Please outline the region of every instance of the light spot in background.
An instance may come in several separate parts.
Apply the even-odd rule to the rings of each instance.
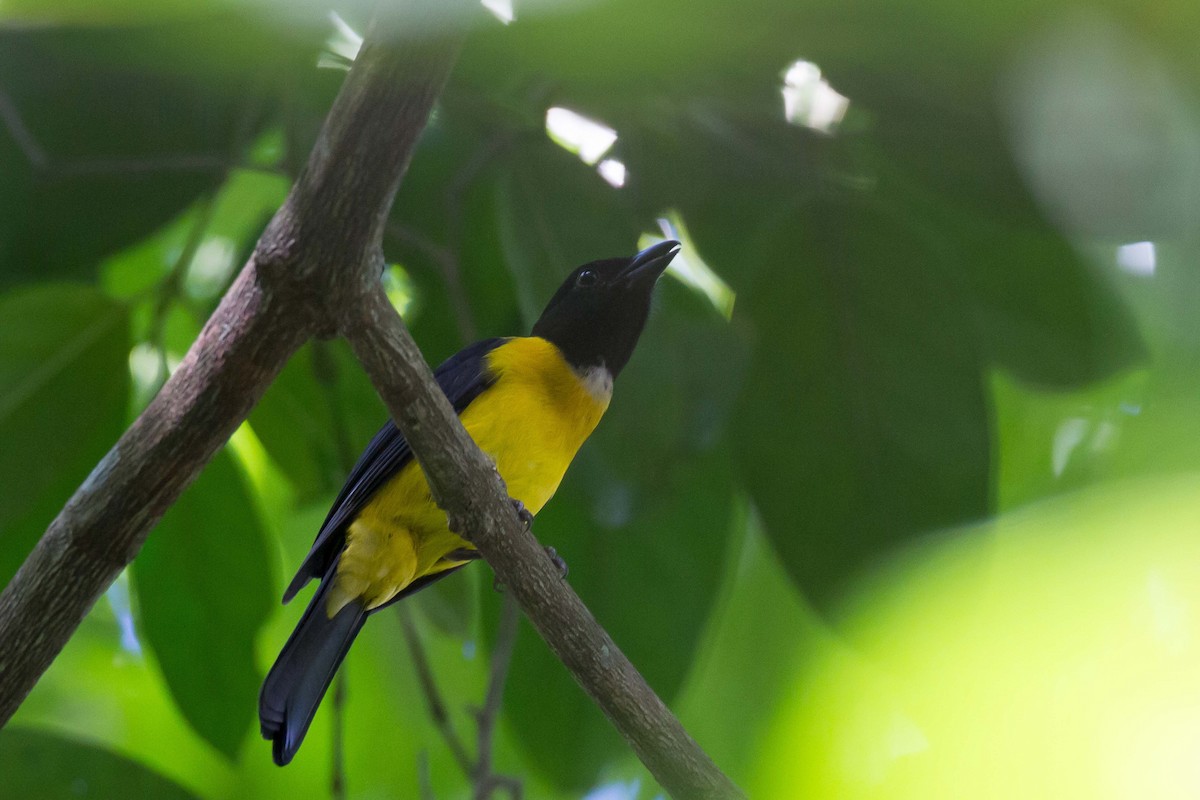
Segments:
[[[1154,570],[1149,574],[1146,589],[1151,621],[1151,628],[1156,639],[1172,654],[1179,654],[1186,651],[1191,641],[1191,630],[1190,617],[1186,600],[1172,588],[1167,579],[1160,570]]]
[[[555,106],[547,110],[545,120],[546,131],[550,138],[560,146],[578,156],[585,164],[594,165],[609,151],[618,138],[617,131],[603,123],[589,118],[570,109]]]
[[[224,289],[234,271],[237,246],[233,240],[222,236],[211,236],[206,239],[195,252],[185,278],[185,290],[188,296],[199,299],[206,299],[214,297]]]
[[[512,0],[481,0],[483,7],[504,24],[508,26],[515,18],[515,14]]]
[[[1085,241],[1095,237],[1147,238],[1189,235],[1195,228],[1195,210],[1200,204],[1200,116],[1180,79],[1184,76],[1129,26],[1095,9],[1081,10],[1063,14],[1013,49],[1015,58],[999,81],[1001,103],[1017,163],[1040,202],[1067,234]]]
[[[105,596],[112,610],[120,631],[120,646],[125,652],[137,656],[142,655],[142,649],[137,634],[132,614],[128,575],[127,571],[122,571],[106,592]]]
[[[148,343],[141,343],[134,346],[130,352],[129,359],[130,372],[133,383],[135,396],[139,398],[152,396],[157,391],[160,378],[160,366],[162,362],[162,356],[159,350]]]
[[[475,640],[468,639],[463,642],[462,649],[462,656],[464,659],[469,661],[474,659],[477,654],[477,646]]]
[[[317,64],[318,68],[330,68],[348,70],[357,57],[363,42],[363,37],[355,31],[335,12],[330,11],[329,17],[334,29],[325,44],[326,51],[320,54]]]
[[[1072,417],[1063,420],[1055,431],[1051,445],[1051,461],[1054,477],[1061,477],[1068,466],[1082,444],[1093,454],[1100,454],[1111,450],[1116,446],[1121,433],[1120,427],[1109,419],[1100,420],[1083,417]],[[1090,413],[1090,409],[1085,409],[1085,413]]]
[[[784,71],[782,93],[785,119],[790,123],[808,128],[829,135],[842,120],[847,112],[850,101],[831,87],[824,79],[819,68],[811,62],[798,59]]]
[[[603,785],[593,790],[584,796],[584,800],[637,800],[640,788],[640,780],[635,779],[628,782],[615,782]]]
[[[413,306],[413,286],[410,275],[401,265],[390,265],[384,270],[382,278],[386,294],[396,310],[401,316],[405,316]]]
[[[1055,477],[1061,477],[1067,466],[1074,451],[1085,439],[1088,433],[1089,423],[1087,419],[1077,417],[1064,420],[1059,426],[1054,436],[1052,447],[1052,467]]]
[[[1116,251],[1116,263],[1124,271],[1132,275],[1143,277],[1149,277],[1155,275],[1156,263],[1156,252],[1154,243],[1149,241],[1142,241],[1119,246]]]
[[[592,508],[592,516],[597,525],[603,528],[613,530],[628,524],[632,517],[634,506],[634,494],[632,489],[627,483],[615,480],[605,482],[595,498]]]
[[[891,726],[887,731],[885,741],[887,756],[893,761],[924,752],[929,749],[929,741],[918,725],[913,720],[902,714],[896,713],[893,717]]]
[[[597,172],[611,185],[616,188],[624,186],[626,178],[626,168],[623,162],[611,158],[601,160],[597,167]]]
[[[244,421],[229,438],[229,446],[247,472],[248,476],[252,482],[258,481],[260,477],[268,468],[269,459],[265,448],[249,423]]]
[[[668,268],[667,272],[694,290],[704,295],[718,312],[727,320],[731,318],[736,296],[732,288],[710,267],[702,260],[691,239],[680,215],[674,210],[658,220],[661,235],[645,234],[639,239],[639,247],[643,248],[668,239],[681,241],[682,248]]]
[[[1116,425],[1109,421],[1103,421],[1098,424],[1091,439],[1091,450],[1096,453],[1112,449],[1116,444],[1117,439],[1120,433],[1120,428]]]

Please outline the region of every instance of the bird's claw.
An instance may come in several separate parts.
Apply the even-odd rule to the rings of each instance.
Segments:
[[[546,554],[559,573],[561,579],[565,579],[569,573],[569,568],[566,562],[557,552],[553,546],[545,546],[544,550]],[[496,577],[493,578],[493,591],[500,593],[505,593],[505,585]]]
[[[559,555],[554,547],[545,545],[544,549],[547,555],[560,574],[560,578],[565,579],[569,573],[569,568],[565,560]]]
[[[518,518],[526,531],[531,529],[533,521],[533,515],[520,500],[513,498],[509,498]]]

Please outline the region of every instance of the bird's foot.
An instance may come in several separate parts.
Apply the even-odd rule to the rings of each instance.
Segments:
[[[554,547],[545,545],[544,549],[547,555],[560,574],[560,578],[565,579],[569,573],[569,568],[565,560],[559,555]]]
[[[569,573],[569,568],[565,560],[559,555],[554,547],[550,546],[544,546],[545,553],[559,573],[561,579],[565,579]],[[498,593],[504,593],[506,588],[502,582],[496,577],[493,578],[493,590]]]
[[[509,499],[519,520],[526,531],[531,530],[533,519],[533,515],[520,500],[513,498]]]

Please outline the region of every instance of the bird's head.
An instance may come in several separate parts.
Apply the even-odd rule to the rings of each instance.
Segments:
[[[679,242],[669,240],[646,248],[632,257],[601,260],[580,266],[571,273],[553,296],[532,330],[532,334],[554,343],[574,368],[582,372],[594,368],[604,368],[615,378],[629,360],[648,317],[653,289],[658,278],[679,251]]]

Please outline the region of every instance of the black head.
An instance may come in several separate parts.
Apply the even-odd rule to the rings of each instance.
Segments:
[[[658,278],[678,252],[680,245],[677,241],[665,241],[645,249],[631,258],[608,259],[585,264],[572,272],[554,295],[533,328],[532,334],[546,339],[555,344],[574,368],[605,367],[615,377],[628,362],[648,317],[653,288]]]

